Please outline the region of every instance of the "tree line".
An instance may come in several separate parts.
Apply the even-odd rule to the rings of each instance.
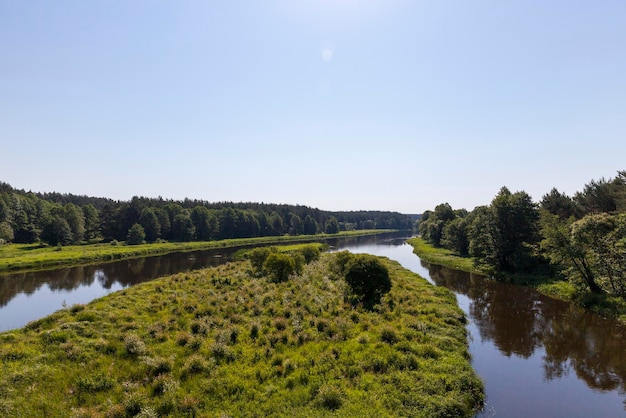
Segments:
[[[394,212],[372,211],[332,212],[298,205],[255,203],[212,202],[188,199],[177,201],[160,198],[133,197],[130,201],[117,201],[111,199],[55,193],[34,193],[12,188],[9,184],[0,182],[0,242],[29,243],[41,242],[52,245],[61,245],[100,242],[125,241],[130,244],[163,240],[170,241],[201,241],[268,236],[293,235],[310,235],[324,232],[333,234],[343,230],[384,229],[411,229],[413,222],[409,216]]]
[[[464,209],[454,209],[447,203],[440,204],[431,211],[423,212],[417,228],[422,238],[434,246],[447,248],[463,256],[471,256],[476,264],[482,267],[501,280],[517,275],[558,274],[568,278],[578,286],[594,293],[608,293],[626,296],[626,171],[619,171],[616,177],[609,179],[592,180],[571,197],[554,188],[536,204],[525,191],[512,192],[504,186],[488,205],[477,207],[470,212]]]

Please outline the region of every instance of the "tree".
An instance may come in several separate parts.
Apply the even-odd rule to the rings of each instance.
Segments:
[[[441,243],[444,247],[452,250],[456,252],[460,255],[465,256],[469,254],[469,241],[466,218],[456,218],[446,224],[443,229]]]
[[[4,222],[0,222],[0,241],[4,242],[5,243],[12,242],[14,238],[14,235],[13,230],[9,222],[3,221]]]
[[[572,240],[571,231],[572,219],[563,219],[558,216],[547,211],[542,211],[541,215],[542,235],[541,248],[552,263],[563,268],[566,275],[573,281],[576,279],[582,280],[586,285],[589,290],[595,293],[600,293],[601,289],[596,282],[595,275],[592,270],[585,249]]]
[[[574,200],[564,193],[560,193],[555,187],[548,194],[544,195],[540,204],[540,208],[563,219],[567,219],[578,215],[579,211]]]
[[[84,206],[83,205],[82,209],[84,217],[85,229],[85,239],[89,240],[93,240],[99,237],[100,233],[100,221],[98,211],[92,204],[88,204]]]
[[[538,210],[531,198],[525,191],[512,193],[504,186],[492,201],[490,207],[479,208],[472,225],[470,233],[470,254],[476,259],[477,263],[490,267],[496,275],[503,273],[515,273],[528,272],[537,265],[537,260],[533,258],[532,247],[539,242],[538,225],[539,220]]]
[[[124,240],[124,236],[120,232],[120,227],[118,219],[118,207],[111,203],[107,203],[102,207],[100,214],[100,231],[105,241],[120,240]]]
[[[208,241],[217,237],[219,230],[218,220],[216,216],[204,206],[197,206],[192,209],[190,216],[196,231],[196,239],[203,241]]]
[[[583,191],[575,194],[574,199],[583,210],[585,214],[610,213],[616,212],[626,185],[624,178],[619,171],[619,176],[613,180],[607,180],[603,178],[599,180],[593,180],[584,186]]]
[[[604,213],[595,215],[589,215],[574,223],[571,228],[572,241],[586,252],[590,267],[596,278],[599,285],[605,292],[626,296],[626,214],[615,216]]]
[[[74,238],[73,238],[70,226],[66,219],[59,215],[54,215],[46,226],[42,232],[41,237],[43,241],[51,245],[67,245],[73,242]]]
[[[302,220],[298,215],[292,214],[291,216],[290,223],[290,227],[289,234],[292,235],[302,235],[304,231],[304,225]]]
[[[422,238],[431,244],[436,247],[442,246],[443,231],[446,225],[453,220],[457,216],[450,205],[447,203],[436,205],[434,212],[426,211],[428,212],[423,214],[419,224],[419,232]]]
[[[220,231],[219,236],[220,239],[225,239],[232,238],[236,237],[237,229],[239,225],[239,218],[237,212],[231,207],[220,210],[218,217]]]
[[[154,212],[157,217],[159,223],[160,229],[160,237],[167,239],[171,239],[171,223],[170,218],[168,214],[165,209],[161,208],[154,208]]]
[[[180,241],[192,241],[195,236],[195,228],[191,219],[188,212],[184,211],[184,212],[177,214],[174,218],[172,226],[172,235],[173,239]]]
[[[330,234],[335,234],[339,232],[340,228],[338,220],[333,216],[332,216],[326,221],[325,226],[325,233]]]
[[[145,243],[145,233],[144,229],[140,224],[136,223],[129,229],[126,241],[128,245],[137,245]]]
[[[347,266],[345,274],[345,279],[350,288],[353,302],[362,303],[365,308],[370,309],[380,302],[381,298],[391,290],[391,282],[387,268],[377,257],[369,254],[357,254],[352,256]]]
[[[84,216],[82,210],[72,203],[67,203],[63,209],[64,217],[70,227],[72,234],[74,243],[78,243],[84,239],[85,229],[85,221]]]
[[[278,236],[284,234],[284,221],[282,217],[274,210],[270,215],[268,220],[270,227],[270,235],[274,236]]]
[[[139,223],[143,228],[145,232],[145,237],[146,241],[151,242],[155,242],[160,236],[160,224],[157,216],[154,211],[151,207],[147,207],[142,210],[139,219]]]
[[[317,233],[318,228],[318,224],[316,220],[310,215],[305,216],[304,225],[304,234],[309,235],[313,235]]]

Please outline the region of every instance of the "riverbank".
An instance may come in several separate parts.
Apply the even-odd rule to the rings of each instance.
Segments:
[[[70,307],[13,332],[0,333],[0,358],[4,370],[0,377],[0,414],[6,416],[128,416],[207,415],[216,416],[272,415],[289,416],[425,416],[472,416],[484,400],[483,386],[470,365],[464,316],[450,290],[434,286],[389,259],[379,259],[389,270],[392,287],[377,311],[362,310],[344,302],[346,284],[336,268],[337,252],[305,265],[301,275],[280,283],[251,275],[252,267],[249,261],[229,263],[218,267],[178,274],[131,287],[87,304]]]
[[[358,231],[343,231],[336,234],[325,234],[247,238],[200,242],[166,242],[136,245],[113,244],[107,243],[55,247],[37,244],[18,244],[0,245],[0,272],[14,272],[39,270],[57,267],[81,265],[103,261],[109,261],[164,254],[174,252],[181,252],[240,247],[252,245],[265,245],[285,243],[309,242],[335,238],[355,237],[392,232],[388,230],[360,230]]]
[[[615,318],[626,325],[626,300],[617,296],[595,294],[578,289],[568,281],[543,276],[532,278],[525,277],[524,283],[515,283],[522,285],[529,285],[544,295],[574,303],[591,310],[605,317]],[[414,253],[424,260],[432,264],[441,265],[453,269],[481,275],[488,275],[487,272],[474,266],[472,258],[468,257],[462,257],[447,249],[434,247],[420,238],[412,238],[406,241],[414,248]]]

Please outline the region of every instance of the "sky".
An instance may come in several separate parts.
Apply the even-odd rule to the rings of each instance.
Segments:
[[[418,214],[446,201],[456,209],[488,204],[504,185],[512,191],[526,190],[537,202],[554,187],[572,196],[592,179],[611,178],[626,167],[626,1],[530,0],[391,0],[67,1],[0,0],[0,180],[18,189],[76,194],[128,200],[135,196],[222,201],[300,204],[326,210],[386,210]]]

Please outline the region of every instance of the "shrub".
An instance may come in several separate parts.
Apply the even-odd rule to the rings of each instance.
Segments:
[[[286,254],[276,253],[272,253],[267,258],[263,266],[264,271],[268,274],[273,282],[283,282],[287,280],[291,274],[295,273],[295,262],[293,258]]]
[[[146,353],[147,349],[145,344],[140,337],[134,334],[129,334],[124,338],[124,342],[125,348],[128,354],[135,355],[142,355]]]
[[[313,261],[315,261],[319,259],[320,255],[320,251],[317,245],[307,245],[307,246],[302,247],[301,252],[307,264]]]
[[[343,391],[339,388],[335,386],[329,385],[323,385],[318,389],[317,400],[318,405],[326,409],[330,410],[334,410],[338,409],[342,406],[343,402]]]
[[[263,267],[265,262],[268,257],[273,251],[268,247],[260,247],[252,250],[249,254],[250,261],[254,270],[255,274],[260,275],[263,273]]]
[[[345,278],[349,286],[354,302],[363,303],[364,307],[370,308],[379,303],[383,295],[387,293],[391,288],[391,283],[388,271],[386,267],[377,257],[367,254],[358,254],[353,256],[346,267]]]
[[[389,327],[385,327],[381,332],[381,341],[390,344],[394,344],[399,341],[399,337],[394,329]]]
[[[144,229],[141,225],[136,223],[128,230],[127,243],[129,245],[136,245],[145,243],[145,239],[146,237]]]
[[[94,375],[90,376],[82,377],[77,381],[77,388],[80,392],[85,393],[92,393],[109,390],[114,386],[114,381],[100,372]]]

